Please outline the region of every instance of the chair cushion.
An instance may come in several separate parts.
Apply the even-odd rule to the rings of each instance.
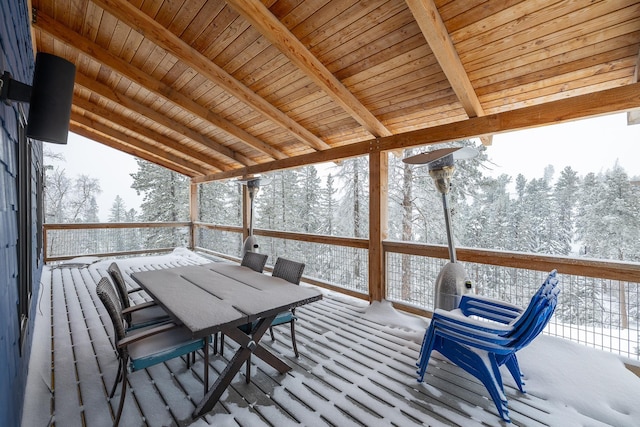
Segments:
[[[132,371],[140,370],[161,362],[167,360],[187,354],[202,348],[203,343],[202,339],[193,339],[190,332],[185,328],[177,328],[164,332],[160,333],[130,344],[127,347],[130,358],[129,369]]]
[[[274,320],[272,321],[271,326],[276,326],[281,324],[288,323],[292,321],[297,319],[297,317],[293,315],[291,311],[285,311],[287,312],[282,312],[278,314]],[[253,322],[253,324],[245,324],[238,327],[241,331],[248,334],[255,326],[257,322]]]
[[[273,321],[271,325],[274,326],[282,324],[291,322],[292,321],[296,318],[291,312],[292,311],[285,311],[287,312],[283,312],[279,313]]]
[[[131,324],[129,329],[136,329],[142,327],[149,326],[150,324],[157,323],[164,321],[169,321],[170,319],[166,311],[159,306],[152,306],[147,308],[142,309],[131,312]]]

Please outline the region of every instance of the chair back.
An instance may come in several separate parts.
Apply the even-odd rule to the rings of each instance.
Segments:
[[[557,274],[557,269],[553,269],[549,274],[546,279],[532,298],[539,298],[545,296],[554,290],[558,283]]]
[[[259,273],[263,272],[268,256],[267,254],[259,254],[261,253],[247,251],[244,255],[241,262],[241,266],[247,267]]]
[[[119,301],[113,286],[107,277],[102,277],[99,282],[96,288],[96,292],[103,304],[112,322],[115,335],[115,344],[117,349],[119,341],[125,337],[126,331],[122,315],[122,308]]]
[[[273,277],[278,277],[288,281],[289,282],[298,285],[300,281],[306,264],[279,257],[276,261],[272,274]]]
[[[110,264],[107,270],[111,278],[115,284],[121,304],[123,309],[130,307],[130,303],[127,290],[125,281],[121,271],[116,263],[114,262]]]
[[[512,351],[517,351],[527,345],[542,332],[550,320],[555,310],[557,303],[557,295],[560,289],[556,289],[553,293],[553,295],[548,295],[543,303],[539,313],[534,322],[531,323],[529,327],[521,331],[516,340],[511,343]]]
[[[517,318],[515,320],[512,326],[515,331],[523,327],[537,317],[538,312],[541,308],[540,304],[544,303],[545,300],[549,294],[551,294],[558,284],[557,273],[554,269],[547,277],[538,290],[532,297],[525,311]]]
[[[533,296],[529,305],[523,314],[517,320],[514,324],[509,336],[512,340],[510,345],[515,351],[527,345],[538,335],[542,332],[552,317],[557,304],[557,299],[560,289],[556,287],[558,282],[554,270],[545,281],[546,287],[543,283],[542,291]]]

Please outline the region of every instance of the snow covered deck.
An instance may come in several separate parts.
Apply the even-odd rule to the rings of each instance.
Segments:
[[[255,358],[251,384],[247,385],[241,372],[211,413],[191,424],[195,426],[320,426],[503,425],[484,386],[455,366],[432,357],[424,385],[416,382],[415,363],[427,321],[397,313],[386,303],[371,305],[334,293],[327,293],[323,300],[297,309],[300,359],[293,357],[287,327],[276,328],[276,342],[266,337],[263,342],[287,360],[294,370],[283,376]],[[23,426],[55,424],[61,426],[110,426],[119,391],[110,405],[107,394],[117,370],[108,316],[95,294],[95,286],[111,261],[98,261],[85,266],[78,264],[49,270],[44,275],[38,310],[23,422]],[[513,425],[540,426],[603,425],[638,426],[640,408],[634,403],[640,395],[640,380],[628,371],[616,357],[543,335],[520,353],[522,370],[531,377],[527,382],[528,394],[520,394],[507,374],[504,379]],[[148,426],[184,425],[202,395],[202,358],[198,358],[195,368],[190,369],[179,359],[132,374],[121,426]],[[117,260],[126,275],[134,271],[210,262],[186,250],[178,250],[171,255]],[[210,358],[210,373],[213,378],[226,366],[226,360],[217,355]],[[225,359],[232,356],[235,343],[226,339]]]

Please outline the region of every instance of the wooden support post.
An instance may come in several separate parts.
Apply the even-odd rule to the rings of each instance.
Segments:
[[[249,193],[247,185],[241,185],[242,189],[242,241],[245,241],[249,235],[249,228],[250,212],[251,210]]]
[[[383,300],[386,296],[386,266],[382,243],[388,236],[388,152],[372,151],[369,156],[369,191],[370,195],[369,208],[369,290],[370,302]]]
[[[191,180],[190,185],[189,209],[190,215],[189,221],[190,223],[190,238],[189,245],[191,250],[194,250],[197,244],[196,238],[195,225],[194,225],[198,220],[199,215],[198,188],[198,184]]]

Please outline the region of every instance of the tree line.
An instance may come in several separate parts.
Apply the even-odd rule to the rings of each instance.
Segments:
[[[449,197],[456,246],[637,262],[640,257],[640,188],[618,163],[605,170],[581,176],[569,166],[556,173],[553,166],[547,166],[538,178],[502,175],[494,177],[489,173],[492,165],[483,146],[467,140],[455,143],[475,147],[481,153],[474,159],[457,162]],[[329,165],[309,166],[263,174],[270,182],[261,188],[255,201],[255,228],[316,234],[368,238],[369,181],[368,158],[360,157]],[[390,153],[388,191],[388,234],[390,239],[446,245],[446,236],[441,196],[436,190],[426,168],[404,164],[400,156]],[[144,197],[139,213],[126,207],[119,196],[113,201],[108,222],[188,221],[189,179],[138,158],[138,171],[133,174],[133,188]],[[99,182],[84,175],[73,180],[66,177],[63,169],[47,169],[46,183],[46,222],[94,222],[98,219],[95,196],[100,190]],[[235,179],[198,185],[200,221],[224,225],[242,225],[241,187]],[[591,297],[589,305],[604,305],[599,310],[559,313],[569,322],[603,322],[602,313],[619,303],[624,293],[615,288],[625,285],[590,283],[583,286],[583,293],[596,292],[611,294],[613,301],[605,304]],[[159,232],[146,234],[140,246],[162,247],[163,243],[187,238]],[[365,275],[367,258],[355,255],[353,275]],[[638,321],[638,301],[624,301],[632,320]],[[300,258],[311,259],[320,256],[300,245]],[[413,286],[408,286],[402,293],[402,298],[412,302]],[[627,323],[630,317],[620,312],[614,322]],[[403,155],[407,157],[425,149],[408,149]],[[402,269],[408,276],[411,266],[408,260]],[[318,260],[318,275],[326,270]]]

